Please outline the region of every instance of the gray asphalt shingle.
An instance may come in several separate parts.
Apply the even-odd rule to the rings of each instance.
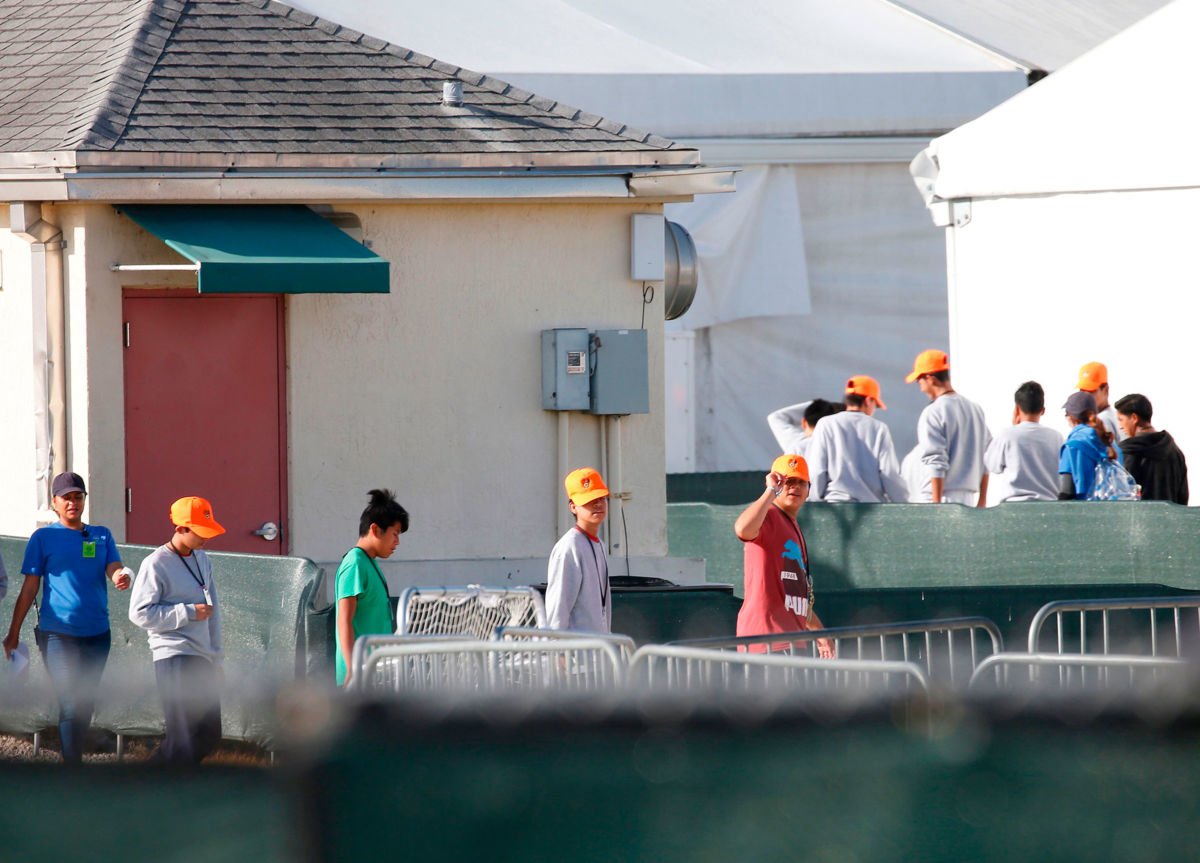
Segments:
[[[73,151],[316,154],[325,153],[422,155],[443,153],[624,152],[634,154],[675,148],[671,142],[573,108],[267,0],[0,0],[0,152]],[[451,79],[463,82],[464,107],[442,106],[442,82]]]

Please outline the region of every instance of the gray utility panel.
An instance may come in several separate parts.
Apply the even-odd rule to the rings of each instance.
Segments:
[[[641,329],[622,329],[618,330],[596,330],[592,337],[593,358],[590,413],[600,415],[649,414],[647,330]]]
[[[544,409],[558,411],[583,411],[599,415],[624,415],[649,412],[647,331],[640,329],[599,330],[592,333],[582,328],[560,328],[541,331],[542,369],[542,404]]]
[[[590,334],[586,328],[561,328],[541,331],[542,371],[542,405],[545,410],[587,411],[590,406],[590,371],[589,352]]]

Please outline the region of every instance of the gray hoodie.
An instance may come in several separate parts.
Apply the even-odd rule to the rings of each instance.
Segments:
[[[147,632],[150,646],[154,660],[181,655],[201,656],[219,664],[222,657],[221,614],[210,562],[204,551],[196,550],[185,560],[168,545],[163,545],[150,554],[142,563],[133,584],[129,606],[129,619]],[[197,620],[194,606],[199,603],[214,605],[213,614],[208,620]]]

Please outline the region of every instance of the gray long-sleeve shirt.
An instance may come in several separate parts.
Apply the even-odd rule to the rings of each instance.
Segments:
[[[885,424],[863,412],[849,410],[822,419],[816,426],[807,458],[814,499],[836,502],[882,502],[886,500],[901,502],[908,500],[908,490],[901,476],[890,432]]]
[[[129,606],[129,619],[147,632],[150,646],[154,660],[181,655],[200,656],[219,663],[223,655],[220,607],[210,561],[203,550],[194,551],[186,560],[165,544],[155,550],[142,562],[132,587]],[[195,604],[211,604],[214,612],[208,620],[196,620]]]
[[[1000,430],[985,451],[985,464],[989,472],[998,476],[1001,482],[989,487],[989,500],[1004,501],[1056,500],[1059,487],[1059,453],[1063,440],[1058,432],[1037,422],[1024,421]]]
[[[915,500],[930,501],[931,495],[930,478],[942,478],[944,493],[978,493],[984,470],[983,455],[991,439],[982,408],[953,391],[939,397],[923,410],[918,422],[918,452],[924,467],[924,486]]]
[[[580,529],[573,527],[555,544],[548,562],[546,601],[547,626],[552,629],[605,633],[611,632],[611,591],[609,583],[607,554],[603,544],[591,539]]]

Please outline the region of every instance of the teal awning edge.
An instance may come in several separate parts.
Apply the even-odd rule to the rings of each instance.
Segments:
[[[389,293],[389,263],[313,211],[301,205],[121,205],[117,209],[185,257],[199,265],[198,286],[199,293]]]

